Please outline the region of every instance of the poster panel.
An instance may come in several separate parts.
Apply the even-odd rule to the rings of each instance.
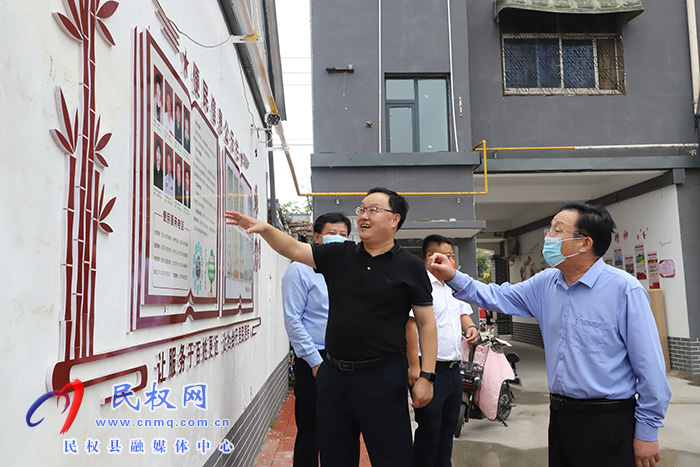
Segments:
[[[252,237],[238,226],[226,225],[226,232],[225,295],[226,303],[237,303],[239,311],[251,311],[254,256],[254,245]],[[249,216],[253,216],[254,193],[250,184],[242,173],[232,154],[226,149],[225,165],[226,179],[225,202],[226,210],[233,210]]]
[[[218,203],[219,193],[218,135],[197,103],[190,100],[190,94],[171,64],[151,37],[147,34],[147,76],[149,88],[147,105],[151,116],[145,122],[149,160],[148,166],[153,172],[149,177],[146,215],[148,220],[145,260],[146,265],[144,304],[217,303],[216,275],[218,250],[217,234],[219,219]],[[165,310],[158,308],[142,308],[140,316],[183,313],[182,307],[166,307]]]
[[[634,256],[625,256],[625,271],[634,276],[635,274],[635,260]]]
[[[666,278],[671,278],[675,277],[676,270],[675,261],[672,259],[665,259],[660,261],[659,266],[659,272],[661,277]]]
[[[647,259],[648,264],[649,280],[649,289],[660,289],[659,265],[657,252],[648,252]]]
[[[635,247],[635,266],[636,278],[639,280],[647,280],[647,271],[645,257],[645,253],[644,244],[636,244]]]
[[[623,267],[623,255],[622,250],[623,249],[619,248],[618,249],[614,249],[614,267],[616,267],[622,269]]]

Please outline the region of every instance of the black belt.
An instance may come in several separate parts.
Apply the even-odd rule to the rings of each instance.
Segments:
[[[436,361],[436,368],[443,368],[452,369],[459,366],[460,362],[461,361]]]
[[[404,355],[395,355],[373,359],[361,360],[344,360],[336,359],[326,352],[326,360],[341,370],[350,372],[358,370],[368,369],[376,367],[382,364],[397,360]]]
[[[576,399],[556,394],[550,394],[550,407],[555,410],[566,412],[582,412],[603,413],[619,411],[636,407],[637,403],[635,397],[621,400],[599,399]]]

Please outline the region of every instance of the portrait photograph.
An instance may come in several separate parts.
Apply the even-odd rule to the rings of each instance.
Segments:
[[[163,167],[163,141],[158,135],[154,134],[153,167],[153,185],[163,191],[163,182],[164,178]]]
[[[183,109],[183,142],[182,142],[184,150],[188,153],[190,153],[190,114],[187,109]]]
[[[169,145],[165,144],[165,163],[164,186],[164,191],[167,195],[172,196],[174,195],[174,184],[173,161],[173,150]]]
[[[173,90],[166,80],[165,85],[165,89],[164,104],[165,110],[164,121],[164,125],[168,132],[172,135],[174,135],[174,113]]]
[[[155,76],[154,80],[153,103],[153,113],[154,119],[158,122],[162,124],[163,122],[163,77],[156,67],[154,70]]]
[[[190,165],[183,161],[184,169],[184,183],[183,200],[185,207],[190,208],[191,206],[191,184],[191,170]]]
[[[182,103],[179,97],[175,94],[175,121],[174,125],[175,131],[175,137],[176,141],[182,145],[183,142],[182,137],[183,132],[182,129]]]
[[[175,198],[178,202],[183,203],[183,192],[182,175],[183,161],[180,155],[175,154]]]

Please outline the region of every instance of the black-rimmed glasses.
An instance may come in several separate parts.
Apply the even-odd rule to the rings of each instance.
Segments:
[[[384,208],[376,206],[365,207],[359,206],[355,208],[356,215],[360,215],[366,212],[369,216],[373,216],[377,214],[380,210],[392,213],[398,214],[397,212]]]

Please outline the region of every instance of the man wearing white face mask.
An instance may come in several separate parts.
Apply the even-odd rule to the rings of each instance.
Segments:
[[[665,415],[671,395],[665,376],[665,366],[657,329],[650,307],[648,295],[638,280],[627,273],[604,263],[602,258],[610,244],[615,225],[606,208],[580,203],[566,203],[552,219],[550,228],[546,229],[543,256],[552,267],[519,284],[485,285],[454,270],[445,255],[434,255],[427,267],[434,276],[445,281],[453,289],[455,297],[491,310],[538,319],[544,340],[550,397],[549,466],[654,467],[660,459],[657,432]]]
[[[311,267],[301,263],[295,262],[289,266],[282,279],[283,302],[285,327],[295,353],[295,417],[297,428],[294,452],[293,465],[297,467],[318,465],[318,450],[316,417],[317,391],[315,379],[316,373],[325,356],[325,338],[328,315],[328,290],[323,275],[315,273]],[[335,212],[319,216],[314,224],[314,242],[319,244],[345,241],[351,231],[351,221],[343,214]]]

